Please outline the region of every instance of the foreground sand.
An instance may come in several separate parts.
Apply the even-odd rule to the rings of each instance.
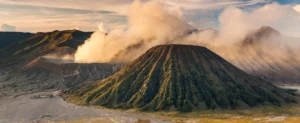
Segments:
[[[53,98],[31,99],[30,98],[33,94],[28,95],[24,95],[13,98],[14,97],[2,98],[0,100],[0,123],[4,123],[33,122],[46,122],[51,121],[58,122],[71,121],[69,122],[81,121],[88,122],[84,119],[90,119],[94,118],[98,121],[107,122],[134,122],[140,120],[155,122],[159,123],[162,122],[171,122],[163,119],[154,118],[140,114],[135,114],[116,111],[112,111],[104,109],[100,109],[78,106],[68,103],[64,101],[59,97],[55,95]]]

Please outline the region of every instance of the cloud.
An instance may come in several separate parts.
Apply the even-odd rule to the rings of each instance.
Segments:
[[[104,10],[117,12],[122,14],[126,14],[129,6],[132,2],[134,0],[75,0],[77,1],[71,0],[43,0],[43,3],[39,0],[0,0],[0,3],[19,4],[19,5],[40,6],[45,7],[66,8],[80,9],[89,10]],[[178,6],[179,8],[190,9],[223,9],[230,6],[238,6],[238,7],[254,5],[264,3],[268,3],[272,0],[218,0],[220,1],[214,0],[155,0],[170,6]],[[143,2],[148,1],[150,0],[141,0]]]
[[[122,13],[126,12],[127,8],[130,4],[133,1],[131,0],[43,0],[41,3],[41,0],[0,0],[0,3],[6,4],[21,5],[34,6],[43,7],[62,8],[74,9],[89,10],[99,10],[112,11],[120,13]]]
[[[293,7],[294,9],[295,10],[300,13],[300,4],[298,5],[297,5]]]
[[[159,0],[162,2],[168,5],[173,6],[177,6],[183,8],[187,10],[192,9],[196,10],[199,9],[222,9],[226,8],[230,6],[241,7],[253,5],[265,3],[269,3],[272,1],[270,0],[218,0],[220,1],[212,0]]]
[[[83,10],[77,9],[55,8],[44,7],[32,6],[18,5],[4,4],[0,4],[1,18],[0,23],[4,23],[9,22],[10,24],[18,27],[18,31],[31,32],[35,32],[59,30],[65,30],[76,27],[83,31],[92,31],[97,30],[97,26],[100,22],[104,22],[109,25],[119,26],[126,25],[127,20],[125,16],[114,12],[109,11],[97,10]]]
[[[3,31],[7,31],[11,32],[12,31],[16,31],[16,27],[11,25],[6,24],[2,24],[1,28]]]

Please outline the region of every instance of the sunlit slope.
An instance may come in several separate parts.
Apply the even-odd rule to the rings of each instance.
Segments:
[[[137,108],[143,110],[167,110],[190,111],[206,109],[235,109],[246,108],[261,105],[275,105],[280,106],[285,103],[296,102],[293,96],[269,83],[245,73],[211,51],[203,47],[187,45],[161,45],[152,48],[117,73],[110,77],[99,82],[87,84],[82,86],[70,89],[63,92],[63,96],[70,101],[79,104],[98,105],[113,108]]]

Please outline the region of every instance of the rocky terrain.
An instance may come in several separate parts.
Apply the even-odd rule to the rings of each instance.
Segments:
[[[92,64],[68,63],[58,64],[57,61],[53,62],[55,60],[51,59],[49,60],[48,58],[38,57],[38,58],[24,66],[24,67],[12,70],[3,71],[0,76],[0,97],[5,96],[16,95],[25,93],[29,93],[42,91],[47,90],[60,90],[79,85],[85,82],[90,82],[103,79],[119,71],[119,70],[125,65],[121,64],[96,63]]]
[[[65,31],[56,31],[45,33],[37,33],[28,38],[16,42],[0,51],[0,59],[1,57],[0,66],[0,97],[29,93],[47,90],[57,90],[64,89],[84,83],[103,79],[113,74],[123,67],[123,64],[97,63],[90,64],[78,63],[74,63],[73,58],[75,52],[78,46],[84,43],[84,41],[92,34],[89,32],[83,32],[76,30],[67,30]]]

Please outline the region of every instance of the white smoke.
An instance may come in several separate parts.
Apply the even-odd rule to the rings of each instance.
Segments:
[[[220,31],[210,30],[197,31],[181,19],[182,15],[182,11],[179,7],[174,9],[164,6],[164,4],[153,1],[142,3],[138,1],[133,2],[128,11],[128,26],[127,30],[119,29],[114,29],[108,32],[105,29],[101,23],[99,30],[94,33],[83,45],[79,47],[75,55],[75,62],[85,62],[89,63],[96,62],[128,62],[136,58],[150,48],[156,45],[174,43],[183,44],[204,45],[230,61],[237,59],[238,51],[240,49],[239,45],[249,33],[254,32],[262,26],[270,26],[284,32],[284,34],[299,35],[300,23],[299,24],[300,13],[296,12],[291,6],[283,6],[276,3],[270,4],[249,12],[245,12],[238,8],[234,7],[230,7],[224,10],[219,17],[220,27]],[[287,45],[283,40],[287,40],[286,37],[267,37],[260,40],[272,40],[274,44],[279,43],[281,49]],[[276,52],[283,56],[285,52],[272,51],[278,47],[271,49],[267,47],[271,46],[268,41],[265,48],[272,53]],[[256,49],[250,49],[254,50],[252,55],[256,55]],[[295,40],[292,44],[299,44]],[[300,47],[297,45],[295,49]]]
[[[300,13],[300,4],[298,5],[297,5],[293,7],[294,9],[295,10]]]
[[[74,56],[71,54],[61,55],[53,54],[49,54],[41,57],[48,62],[54,63],[57,64],[63,64],[70,63],[74,63]]]
[[[153,46],[171,41],[195,29],[191,27],[183,21],[176,16],[172,15],[172,13],[177,13],[167,11],[162,4],[153,1],[144,3],[137,1],[133,2],[128,11],[128,30],[116,29],[111,31],[106,35],[103,31],[103,24],[100,25],[99,30],[94,33],[83,45],[79,47],[75,55],[75,62],[85,62],[89,63],[94,62],[109,62],[119,53],[129,47],[133,45],[139,46],[139,45],[144,43],[145,45],[139,47],[134,53],[130,54],[122,54],[126,56],[125,61],[131,60],[135,58],[149,48]]]
[[[99,23],[98,30],[103,33],[107,33],[107,27],[105,27],[104,23],[101,23],[100,25]]]

